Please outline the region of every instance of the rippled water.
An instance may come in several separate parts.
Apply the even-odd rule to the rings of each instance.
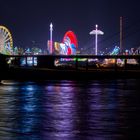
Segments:
[[[140,94],[140,80],[131,79],[133,80],[107,80],[79,81],[55,81],[33,82],[25,82],[3,81],[3,84],[0,85],[0,140],[68,140],[108,140],[131,139],[140,139]]]

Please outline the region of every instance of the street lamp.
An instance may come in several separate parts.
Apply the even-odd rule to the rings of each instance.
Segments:
[[[93,35],[95,35],[95,55],[98,55],[98,43],[97,45],[98,41],[98,35],[103,35],[105,33],[100,30],[98,30],[98,25],[96,23],[95,27],[95,30],[93,30],[88,34]]]

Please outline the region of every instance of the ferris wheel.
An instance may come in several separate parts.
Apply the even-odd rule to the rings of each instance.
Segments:
[[[0,25],[0,53],[3,54],[9,55],[13,54],[13,41],[12,36],[9,30],[5,27]]]

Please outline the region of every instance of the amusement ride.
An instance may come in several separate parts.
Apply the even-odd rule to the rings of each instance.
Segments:
[[[0,24],[0,52],[1,54],[12,55],[13,53],[13,41],[12,36],[9,30],[4,26],[1,26]]]

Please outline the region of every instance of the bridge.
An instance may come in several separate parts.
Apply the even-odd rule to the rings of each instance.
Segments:
[[[140,55],[113,55],[115,56],[109,55],[100,56],[90,55],[2,55],[1,53],[0,58],[0,71],[1,69],[0,78],[2,80],[14,80],[12,79],[21,80],[39,80],[66,79],[64,80],[71,79],[85,79],[89,80],[99,78],[140,78]]]

